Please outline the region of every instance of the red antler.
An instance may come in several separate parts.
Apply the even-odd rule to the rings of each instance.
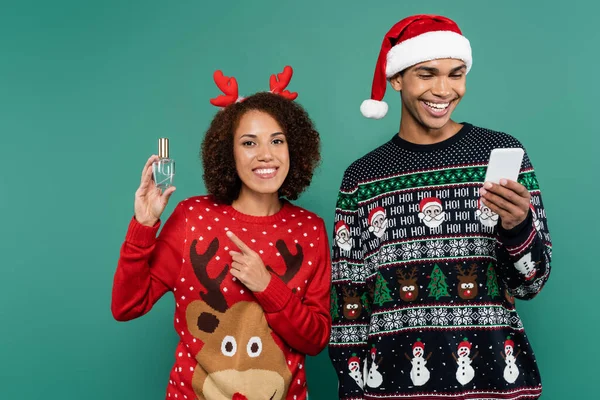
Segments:
[[[283,72],[276,75],[275,74],[271,75],[270,80],[270,89],[272,93],[281,95],[281,96],[290,100],[295,100],[299,94],[285,90],[284,90],[287,86],[292,78],[293,72],[292,68],[289,66],[285,66]]]
[[[238,85],[236,79],[233,77],[228,77],[223,75],[222,71],[216,70],[213,76],[215,82],[217,86],[225,95],[221,95],[217,97],[210,100],[210,103],[216,106],[221,107],[225,107],[234,103],[238,100]]]

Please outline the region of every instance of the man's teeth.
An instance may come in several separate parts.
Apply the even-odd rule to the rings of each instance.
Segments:
[[[274,173],[276,170],[275,168],[272,168],[268,169],[258,169],[254,171],[258,174],[265,175]]]
[[[448,107],[450,103],[432,103],[425,101],[424,103],[428,106],[432,108],[442,110]]]

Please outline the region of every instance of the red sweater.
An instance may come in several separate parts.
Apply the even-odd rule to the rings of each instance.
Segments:
[[[160,222],[149,228],[132,219],[121,250],[113,285],[112,310],[115,319],[122,321],[134,319],[148,312],[159,298],[169,290],[175,295],[175,327],[180,338],[176,351],[176,361],[171,373],[167,394],[168,399],[305,399],[307,391],[304,366],[306,354],[316,355],[327,345],[330,332],[330,254],[324,221],[315,214],[286,202],[280,211],[273,216],[255,217],[239,213],[230,206],[219,204],[211,196],[190,198],[178,204],[157,238]],[[231,262],[230,250],[238,250],[225,234],[229,229],[263,258],[264,264],[271,270],[272,277],[268,286],[263,292],[253,293],[228,273]]]

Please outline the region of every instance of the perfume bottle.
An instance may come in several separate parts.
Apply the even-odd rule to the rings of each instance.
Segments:
[[[152,166],[153,168],[153,176],[156,186],[163,191],[169,187],[172,186],[175,173],[175,161],[169,158],[169,142],[168,138],[160,138],[159,141],[158,152],[159,160],[155,161]]]

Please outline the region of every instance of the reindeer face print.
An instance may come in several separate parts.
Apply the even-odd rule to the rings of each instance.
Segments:
[[[359,318],[363,308],[360,299],[355,290],[350,291],[346,288],[343,288],[344,297],[343,314],[346,319],[350,320],[354,320]]]
[[[192,385],[199,398],[222,399],[240,398],[253,399],[284,399],[286,388],[290,383],[291,375],[282,352],[273,337],[262,310],[257,303],[244,301],[236,303],[224,313],[217,313],[203,301],[194,301],[186,308],[186,319],[189,332],[205,344],[195,357],[201,368],[196,368],[192,378]],[[253,321],[252,327],[239,325],[240,320]],[[260,386],[255,384],[261,382]]]
[[[197,251],[198,240],[194,240],[190,248],[190,260],[195,274],[204,289],[200,294],[201,300],[192,301],[186,308],[186,324],[191,335],[203,343],[201,350],[194,356],[200,367],[195,369],[192,379],[192,386],[198,398],[222,400],[240,399],[253,400],[261,400],[265,399],[280,400],[284,399],[292,377],[283,352],[275,340],[273,332],[267,322],[262,308],[256,302],[240,301],[229,307],[220,285],[227,273],[228,265],[224,265],[222,270],[215,278],[208,275],[208,265],[219,261],[215,258],[220,242],[215,237],[202,254]],[[302,265],[303,253],[301,246],[296,245],[296,254],[292,254],[282,240],[278,240],[276,246],[284,261],[286,269],[284,274],[280,274],[267,267],[273,273],[277,275],[286,283],[292,280]],[[253,321],[250,325],[240,321]]]
[[[457,277],[459,281],[458,290],[458,294],[460,298],[467,300],[472,299],[476,297],[478,293],[477,275],[476,273],[477,269],[477,265],[473,263],[467,274],[460,265],[457,265],[456,268],[459,274]]]
[[[416,275],[417,273],[417,268],[413,267],[409,275],[406,275],[404,270],[397,270],[396,273],[398,277],[398,281],[400,285],[400,297],[403,301],[410,302],[414,301],[418,296],[418,287]]]

